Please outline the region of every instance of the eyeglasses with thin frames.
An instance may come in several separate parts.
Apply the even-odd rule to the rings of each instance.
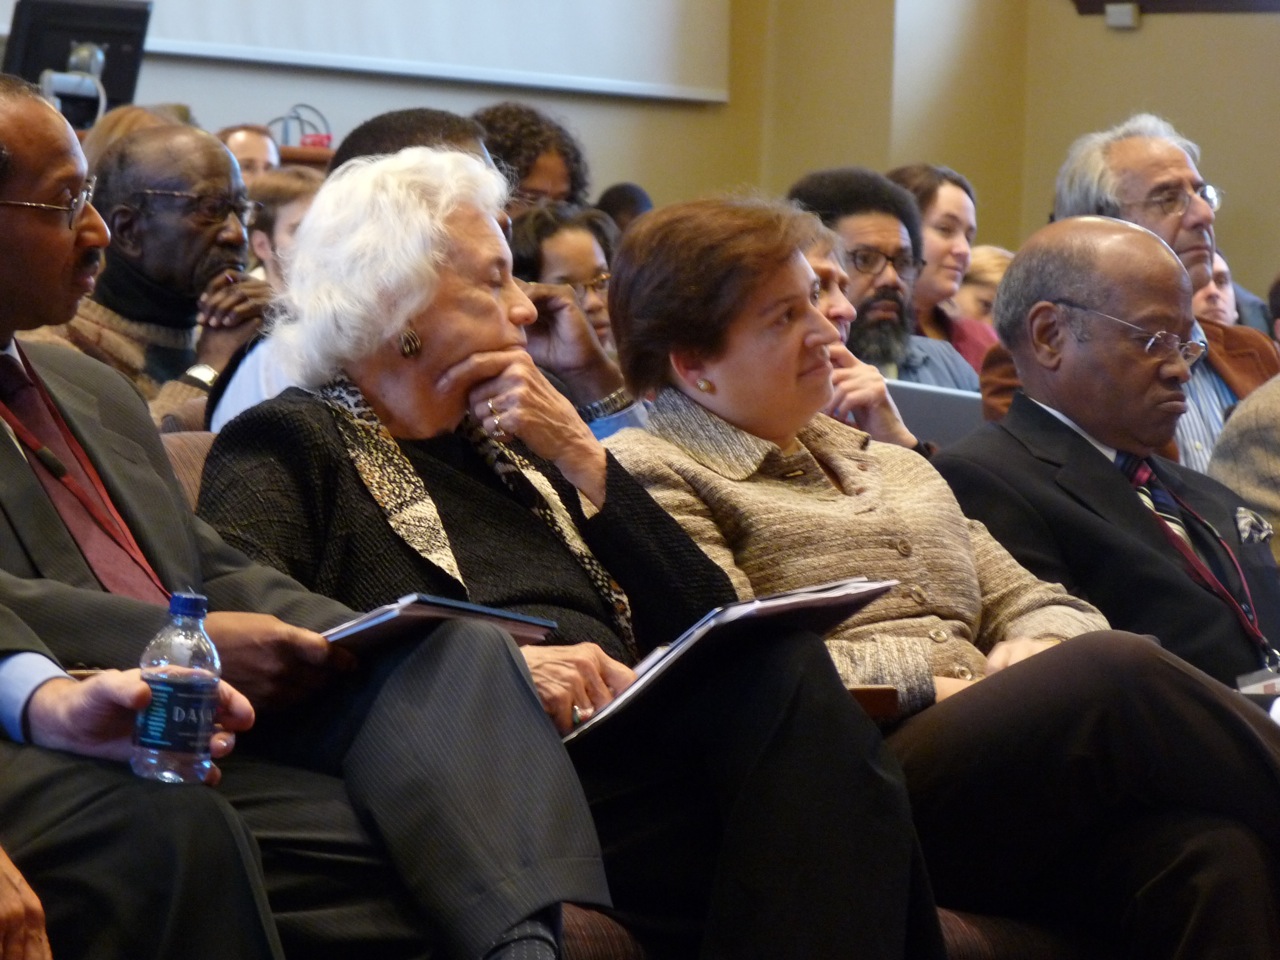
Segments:
[[[235,198],[222,194],[197,194],[192,192],[151,189],[143,189],[136,191],[139,195],[180,198],[188,201],[192,213],[201,220],[210,224],[221,224],[233,213],[243,226],[251,226],[255,215],[262,209],[262,204],[245,198]]]
[[[1145,353],[1163,361],[1179,356],[1190,368],[1204,355],[1205,346],[1199,342],[1184,340],[1176,334],[1161,330],[1153,334],[1145,328],[1106,313],[1066,300],[1053,300],[1054,304],[1088,313],[1105,318],[1137,331],[1141,336],[1132,337],[1136,341],[1143,341]]]
[[[66,214],[68,228],[73,229],[86,208],[92,200],[93,195],[96,184],[96,178],[90,177],[78,193],[71,201],[69,205],[64,205],[14,200],[0,200],[0,205],[56,211]]]
[[[846,260],[857,272],[870,276],[878,275],[890,262],[900,279],[908,283],[913,281],[925,264],[924,260],[915,257],[912,253],[904,251],[892,256],[875,247],[864,245],[858,245],[846,251]]]
[[[609,283],[611,279],[611,273],[603,271],[585,282],[567,282],[580,302],[584,300],[588,292],[593,292],[603,297],[607,294]]]
[[[1215,213],[1221,206],[1224,195],[1222,191],[1210,184],[1202,184],[1190,191],[1177,187],[1172,187],[1148,198],[1123,204],[1129,206],[1158,207],[1164,215],[1180,217],[1184,215],[1194,197],[1202,199]]]

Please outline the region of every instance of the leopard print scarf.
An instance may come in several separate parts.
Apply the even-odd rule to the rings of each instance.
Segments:
[[[341,374],[317,390],[318,397],[330,408],[351,462],[395,533],[427,561],[444,571],[467,591],[436,506],[422,480],[355,384]],[[487,436],[479,422],[467,414],[460,431],[520,502],[531,502],[535,513],[548,525],[583,568],[611,613],[614,627],[633,656],[636,652],[629,602],[623,590],[591,553],[566,507],[547,477],[518,453]]]

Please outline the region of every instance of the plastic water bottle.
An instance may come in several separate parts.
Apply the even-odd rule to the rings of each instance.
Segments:
[[[147,645],[140,660],[142,676],[151,689],[151,703],[138,713],[134,733],[131,766],[137,776],[173,783],[202,782],[211,770],[210,741],[214,726],[220,670],[219,656],[203,625],[208,606],[206,597],[192,593],[174,593],[169,604],[170,620]]]

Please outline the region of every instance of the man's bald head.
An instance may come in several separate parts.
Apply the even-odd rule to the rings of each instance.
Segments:
[[[1033,235],[1014,259],[999,287],[995,309],[997,331],[1012,353],[1027,395],[1061,412],[1101,443],[1144,456],[1168,441],[1186,404],[1181,385],[1190,377],[1190,367],[1181,354],[1191,330],[1191,283],[1183,264],[1163,240],[1139,225],[1103,217],[1083,217],[1057,221]]]
[[[1150,231],[1131,223],[1111,218],[1089,216],[1059,220],[1037,231],[1021,248],[1003,277],[994,306],[994,324],[1002,342],[1016,355],[1026,343],[1026,320],[1032,306],[1039,301],[1063,299],[1084,304],[1097,295],[1099,260],[1108,244],[1123,243],[1127,240],[1150,245],[1157,255],[1172,256],[1172,250]]]
[[[174,125],[140,129],[116,141],[102,154],[97,167],[96,205],[104,211],[129,202],[141,189],[173,188],[183,180],[193,160],[228,158],[234,166],[234,158],[224,144],[211,134],[194,127]],[[240,173],[236,166],[236,178],[238,182]]]

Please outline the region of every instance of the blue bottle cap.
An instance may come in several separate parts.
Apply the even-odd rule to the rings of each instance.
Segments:
[[[179,616],[203,618],[207,615],[208,603],[206,596],[193,593],[175,593],[171,595],[169,610],[170,616]]]

